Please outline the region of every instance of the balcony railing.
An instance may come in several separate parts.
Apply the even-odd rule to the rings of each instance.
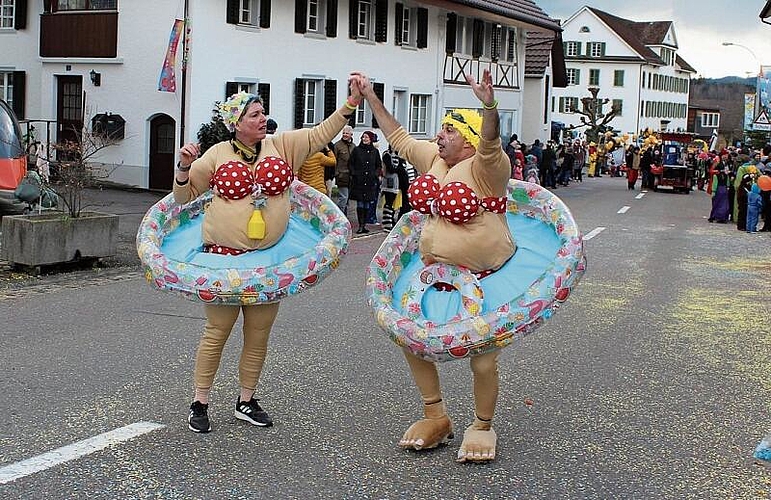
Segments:
[[[65,57],[116,58],[117,52],[118,12],[111,11],[107,12],[67,12],[47,13],[41,15],[40,52],[40,57]]]
[[[500,62],[482,61],[467,56],[453,55],[446,55],[444,65],[444,83],[451,83],[466,84],[465,74],[472,74],[476,80],[480,81],[483,70],[489,68],[491,72],[494,86],[500,88],[504,88],[519,89],[519,79],[516,63],[498,61]]]

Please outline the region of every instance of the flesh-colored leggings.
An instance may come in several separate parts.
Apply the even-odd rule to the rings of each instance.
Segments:
[[[266,357],[269,334],[279,309],[279,302],[275,303],[247,306],[214,305],[208,304],[204,306],[207,320],[197,353],[194,374],[194,382],[197,388],[210,388],[220,363],[221,355],[226,342],[241,311],[244,317],[243,332],[243,344],[239,364],[239,381],[242,388],[255,390]]]
[[[470,364],[473,375],[475,410],[477,417],[486,420],[493,420],[498,395],[499,385],[497,362],[499,351],[494,351],[482,355],[471,357]],[[408,351],[404,350],[405,355],[413,377],[420,392],[424,403],[428,404],[438,401],[442,398],[440,383],[436,363],[419,358]]]

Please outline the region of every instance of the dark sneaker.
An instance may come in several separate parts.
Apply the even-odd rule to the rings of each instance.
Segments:
[[[251,398],[249,402],[240,401],[240,397],[236,404],[235,417],[238,419],[246,421],[256,426],[269,427],[273,425],[273,422],[271,418],[260,406],[257,399]]]
[[[188,420],[188,426],[191,431],[199,433],[207,433],[211,431],[210,421],[208,415],[208,404],[203,404],[198,401],[194,401],[191,405]]]

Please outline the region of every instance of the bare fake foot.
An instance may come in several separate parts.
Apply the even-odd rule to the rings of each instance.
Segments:
[[[497,437],[495,432],[491,427],[491,423],[475,419],[475,422],[466,429],[464,433],[464,438],[457,455],[457,462],[483,462],[495,460]]]
[[[430,449],[446,443],[453,438],[452,424],[448,416],[444,415],[437,418],[427,418],[419,420],[412,424],[407,430],[398,444],[401,448],[418,450],[425,449]]]

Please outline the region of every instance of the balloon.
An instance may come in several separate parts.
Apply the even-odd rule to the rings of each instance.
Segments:
[[[762,175],[757,178],[757,183],[759,187],[762,191],[771,191],[771,177],[767,175]]]

